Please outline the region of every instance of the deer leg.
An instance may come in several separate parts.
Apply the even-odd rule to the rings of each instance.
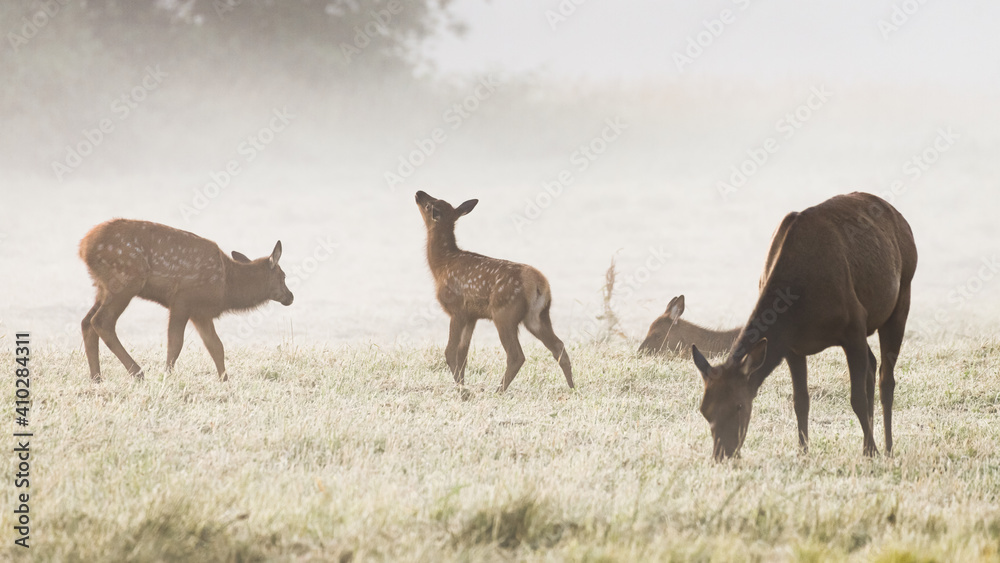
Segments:
[[[810,401],[807,382],[807,362],[804,356],[789,354],[785,357],[790,370],[793,387],[793,397],[794,409],[797,419],[799,443],[803,453],[808,453],[808,417],[810,406]]]
[[[891,455],[892,447],[892,410],[895,385],[894,370],[901,348],[910,302],[910,287],[905,287],[901,292],[896,308],[888,320],[878,331],[881,349],[882,362],[880,374],[880,395],[883,411],[886,455]]]
[[[95,382],[100,382],[101,378],[100,371],[99,344],[100,338],[92,323],[93,318],[102,304],[99,298],[83,319],[81,324],[85,350],[89,366],[91,378]]]
[[[501,319],[495,318],[494,322],[497,328],[501,342],[507,354],[507,366],[499,391],[504,393],[524,363],[525,359],[518,337],[519,322],[508,319]]]
[[[168,371],[172,371],[175,363],[182,349],[184,341],[184,332],[189,319],[189,315],[177,309],[170,309],[168,328],[167,360],[166,365]]]
[[[456,382],[459,383],[456,358],[455,358],[462,331],[464,324],[464,320],[457,316],[452,316],[450,322],[449,339],[445,351],[446,361],[451,372]]]
[[[476,324],[477,320],[473,319],[467,322],[462,330],[460,340],[457,347],[455,359],[456,359],[456,382],[460,385],[464,385],[464,379],[467,362],[467,357],[472,337]]]
[[[224,359],[224,348],[220,338],[218,336],[214,326],[214,320],[211,318],[192,318],[191,320],[203,341],[204,344],[215,364],[221,380],[228,381],[228,375],[226,371]]]
[[[554,333],[552,326],[548,306],[540,313],[538,320],[526,320],[525,325],[532,334],[541,341],[552,354],[561,367],[569,387],[574,388],[571,362],[567,352],[563,343]]]
[[[861,424],[864,438],[864,456],[874,456],[878,454],[868,416],[869,408],[869,399],[866,388],[869,366],[869,359],[867,342],[863,330],[857,342],[844,346],[850,375],[851,395],[851,405]]]
[[[142,369],[128,353],[120,341],[116,333],[116,324],[119,317],[129,304],[133,296],[127,292],[109,293],[92,318],[92,325],[99,336],[127,369],[128,373],[138,380],[143,379],[144,375]]]
[[[877,364],[877,360],[869,345],[868,350],[868,367],[866,379],[866,393],[868,397],[868,415],[869,425],[874,429],[874,412],[875,390],[875,379]]]

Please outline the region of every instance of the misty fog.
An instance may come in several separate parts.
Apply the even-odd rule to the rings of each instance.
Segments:
[[[742,0],[672,3],[634,1],[452,2],[94,2],[12,2],[0,8],[2,96],[0,261],[0,322],[5,333],[28,328],[39,342],[79,347],[80,321],[93,302],[93,288],[76,246],[91,226],[114,217],[145,219],[185,229],[252,257],[265,256],[280,238],[295,303],[287,309],[273,302],[252,315],[225,316],[217,327],[227,345],[445,344],[448,320],[437,304],[424,252],[425,231],[412,196],[419,189],[455,204],[477,197],[480,205],[457,225],[460,247],[533,265],[552,283],[554,327],[566,342],[585,343],[604,336],[602,289],[612,259],[618,274],[612,305],[626,337],[640,338],[674,295],[686,295],[688,321],[729,327],[747,320],[771,234],[786,213],[819,203],[832,195],[859,190],[883,195],[910,220],[920,253],[909,332],[916,338],[995,333],[1000,309],[1000,231],[995,220],[1000,199],[1000,37],[995,33],[1000,7],[984,1],[920,2],[913,0],[824,3]],[[167,310],[137,301],[121,317],[118,331],[125,344],[165,345]],[[477,346],[499,346],[494,330],[480,326]]]

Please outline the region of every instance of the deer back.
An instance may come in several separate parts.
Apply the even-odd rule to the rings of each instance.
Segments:
[[[228,259],[215,243],[191,233],[155,223],[119,219],[98,225],[81,242],[81,255],[97,284],[112,292],[130,291],[141,297],[155,301],[167,306],[178,295],[193,292],[202,293],[207,300],[222,301],[225,285],[225,264]]]
[[[492,318],[494,311],[518,300],[523,300],[528,307],[532,296],[548,294],[548,283],[538,271],[526,265],[466,252],[460,252],[451,259],[440,264],[435,274],[439,299],[448,313],[465,315],[480,318]]]

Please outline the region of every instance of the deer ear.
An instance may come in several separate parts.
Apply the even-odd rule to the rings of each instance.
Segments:
[[[678,319],[683,313],[685,306],[685,299],[683,295],[679,295],[671,300],[668,305],[665,313],[674,319]]]
[[[478,203],[478,199],[473,199],[465,202],[460,205],[456,210],[458,216],[463,216],[471,212],[475,207]]]
[[[691,350],[695,365],[701,373],[706,383],[713,378],[711,374],[711,366],[707,360],[699,350],[696,345],[692,345]]]
[[[750,350],[740,363],[740,371],[743,375],[748,377],[762,366],[766,357],[767,347],[767,339],[763,338],[754,344]]]
[[[276,267],[281,256],[282,252],[282,248],[280,240],[276,244],[272,253],[269,259],[270,266],[272,269]]]
[[[241,263],[249,263],[252,261],[248,257],[241,253],[237,251],[232,251],[232,256],[235,261]]]

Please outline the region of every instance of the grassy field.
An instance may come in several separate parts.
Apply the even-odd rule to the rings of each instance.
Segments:
[[[33,386],[32,549],[12,548],[10,508],[0,514],[5,540],[0,559],[16,561],[437,561],[441,560],[726,561],[1000,561],[1000,377],[1000,342],[967,340],[943,344],[907,343],[897,374],[894,458],[863,459],[860,428],[849,405],[846,366],[837,350],[810,359],[812,449],[808,455],[798,453],[787,369],[773,373],[758,398],[742,460],[719,465],[710,460],[709,428],[697,410],[702,386],[689,360],[638,358],[629,343],[571,347],[579,389],[570,392],[550,355],[534,341],[526,349],[529,359],[507,395],[495,394],[504,362],[499,348],[481,347],[470,353],[469,395],[463,398],[453,387],[440,348],[399,350],[355,345],[339,349],[287,348],[228,351],[232,379],[223,385],[212,373],[211,361],[197,342],[189,342],[174,374],[162,372],[163,349],[135,350],[146,371],[146,382],[128,382],[123,369],[105,350],[106,382],[91,385],[81,350],[36,350]],[[8,478],[2,505],[8,508],[13,492]],[[10,453],[4,460],[6,476],[14,472]],[[3,417],[14,418],[9,400]],[[9,349],[0,361],[13,365]]]

